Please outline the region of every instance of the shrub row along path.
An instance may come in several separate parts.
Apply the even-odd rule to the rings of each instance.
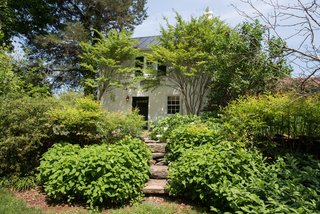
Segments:
[[[167,163],[164,161],[165,151],[166,144],[159,141],[151,140],[147,138],[143,138],[144,142],[148,145],[152,152],[152,160],[150,160],[151,168],[151,173],[149,181],[147,182],[145,187],[142,191],[146,194],[159,195],[163,195],[167,194],[165,187],[167,183],[168,169]]]

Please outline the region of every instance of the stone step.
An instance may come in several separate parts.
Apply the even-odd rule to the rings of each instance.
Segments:
[[[143,193],[148,194],[163,194],[167,193],[165,189],[166,183],[167,185],[167,180],[163,179],[150,179],[146,184],[146,185],[143,190]]]
[[[163,158],[165,155],[165,153],[152,153],[152,158],[155,159]]]
[[[165,143],[147,143],[147,144],[150,149],[152,153],[165,153],[165,149],[166,145]]]
[[[144,138],[144,142],[147,143],[160,143],[160,141],[159,140],[145,139]]]
[[[153,179],[166,179],[168,175],[168,166],[155,165],[151,165],[150,169],[151,173],[151,176],[149,176]]]
[[[158,158],[160,159],[153,159],[149,160],[149,164],[152,165],[168,165],[166,161],[162,158]]]

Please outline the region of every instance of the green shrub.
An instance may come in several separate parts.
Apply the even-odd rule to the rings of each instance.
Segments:
[[[51,125],[57,141],[77,142],[77,144],[84,145],[100,143],[103,141],[113,142],[122,138],[127,135],[137,136],[140,132],[144,123],[141,116],[135,112],[125,113],[127,114],[121,113],[108,112],[100,107],[100,104],[88,97],[84,97],[75,93],[69,93],[60,97],[60,103],[59,107],[55,108],[48,112],[50,125]]]
[[[291,139],[301,139],[308,143],[320,138],[320,104],[318,96],[308,97],[299,97],[292,95],[284,94],[286,95],[263,95],[258,97],[249,97],[243,98],[231,103],[223,112],[222,118],[225,122],[225,125],[229,131],[231,138],[236,139],[241,139],[250,143],[255,142],[271,142],[275,136],[282,136]]]
[[[215,124],[211,123],[210,124],[203,123],[198,122],[180,126],[172,131],[167,141],[167,145],[166,150],[167,148],[166,160],[170,162],[177,160],[186,149],[194,148],[194,147],[209,143],[213,144],[217,143],[223,139],[221,125],[216,123]]]
[[[103,123],[99,124],[99,130],[105,137],[105,141],[110,142],[114,142],[124,138],[124,137],[129,135],[135,137],[139,137],[145,125],[145,122],[142,115],[139,115],[137,111],[132,111],[134,112],[129,112],[125,113],[121,112],[106,112],[105,115],[106,115],[104,119]]]
[[[46,127],[47,123],[46,112],[55,106],[56,102],[50,98],[37,97],[33,98],[27,97],[16,97],[9,99],[4,99],[0,101],[0,177],[4,176],[19,175],[23,176],[33,174],[34,169],[38,166],[40,157],[53,143],[50,139],[50,130]]]
[[[319,187],[320,169],[320,163],[310,157],[300,157],[289,155],[283,158],[279,158],[271,164],[267,163],[260,153],[255,150],[248,150],[234,142],[222,142],[215,145],[202,145],[192,150],[188,150],[176,161],[171,163],[169,169],[169,191],[171,195],[186,197],[202,204],[215,212],[246,213],[314,213],[319,211],[320,207],[320,191]]]
[[[45,153],[41,162],[38,176],[41,183],[43,184],[44,190],[50,198],[57,200],[77,201],[78,202],[84,201],[92,208],[99,205],[120,205],[135,200],[141,196],[143,187],[148,179],[149,169],[148,161],[150,157],[150,152],[144,143],[137,139],[127,138],[114,144],[93,145],[82,148],[78,145],[64,144],[56,144]]]
[[[185,115],[175,114],[175,115],[164,117],[155,123],[151,124],[150,128],[151,130],[151,136],[153,139],[157,139],[166,140],[174,129],[182,125],[187,124],[198,121],[201,121],[200,117],[193,115]]]

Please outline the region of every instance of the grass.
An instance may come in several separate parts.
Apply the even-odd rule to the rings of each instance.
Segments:
[[[110,213],[111,214],[161,214],[196,214],[203,213],[195,209],[190,207],[182,207],[177,204],[167,202],[159,204],[155,203],[149,203],[151,202],[147,203],[144,203],[130,207],[123,208],[115,210],[111,210]]]
[[[41,214],[42,212],[41,210],[33,208],[27,208],[25,203],[23,201],[16,198],[10,193],[2,189],[0,189],[0,213],[11,214]]]
[[[141,204],[134,205],[134,206],[115,209],[105,210],[101,213],[116,214],[197,214],[204,213],[193,207],[182,205],[177,203],[171,202],[162,202],[160,203],[148,201]],[[23,200],[17,198],[11,193],[5,190],[0,188],[0,214],[4,213],[7,214],[43,214],[44,212],[42,210],[34,208],[28,208]],[[76,213],[83,214],[92,213],[88,210],[84,210],[80,211],[75,209],[70,211],[61,212],[61,214],[71,214]],[[48,210],[46,213],[49,214],[58,213],[53,210]]]

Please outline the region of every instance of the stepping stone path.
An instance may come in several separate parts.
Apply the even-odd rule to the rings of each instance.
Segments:
[[[167,194],[165,187],[167,183],[168,169],[167,163],[164,161],[165,151],[166,144],[159,141],[144,139],[145,143],[148,145],[152,152],[152,160],[150,160],[151,175],[149,180],[146,184],[145,188],[142,191],[146,194],[158,195],[156,194]]]

